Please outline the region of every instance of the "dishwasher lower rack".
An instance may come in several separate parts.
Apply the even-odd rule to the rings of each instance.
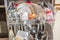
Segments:
[[[51,27],[52,26],[46,23],[44,24],[38,24],[30,25],[26,25],[20,24],[19,26],[15,24],[16,25],[10,25],[9,30],[9,40],[53,40],[53,33],[52,35],[53,32]]]
[[[52,23],[49,22],[49,20],[48,19],[54,19],[54,16],[51,9],[47,7],[47,8],[45,7],[43,8],[42,6],[35,3],[29,2],[27,4],[25,1],[24,3],[20,3],[21,2],[18,3],[14,1],[7,1],[7,2],[5,2],[6,10],[7,11],[7,14],[6,15],[7,15],[7,25],[8,25],[8,30],[9,30],[9,40],[53,40],[53,30],[52,30],[52,26],[54,24],[54,22]],[[47,19],[48,21],[46,21]],[[38,10],[39,9],[39,10]],[[47,15],[47,16],[46,16]],[[46,23],[47,22],[47,23]],[[49,23],[50,23],[50,24]]]

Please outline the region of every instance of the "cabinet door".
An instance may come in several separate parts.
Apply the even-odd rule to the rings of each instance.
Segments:
[[[0,0],[0,5],[4,5],[4,0]]]
[[[6,18],[5,7],[3,7],[4,5],[4,0],[0,0],[0,38],[7,37],[8,37],[8,33],[7,26]]]
[[[6,21],[6,19],[5,8],[0,8],[0,21]]]

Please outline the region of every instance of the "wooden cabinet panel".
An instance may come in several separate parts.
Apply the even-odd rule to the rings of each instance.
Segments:
[[[0,8],[0,21],[6,21],[6,19],[5,8]]]
[[[4,5],[4,0],[0,0],[0,5]]]
[[[0,0],[0,38],[2,38],[6,37],[4,38],[8,37],[8,32],[7,27],[6,16],[4,4],[4,0]],[[4,40],[2,39],[0,39],[0,40]]]

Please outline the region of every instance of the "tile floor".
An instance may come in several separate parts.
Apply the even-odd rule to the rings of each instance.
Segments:
[[[0,40],[8,40],[8,38],[0,38]]]

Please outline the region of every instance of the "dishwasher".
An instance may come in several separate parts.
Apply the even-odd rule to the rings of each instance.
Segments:
[[[29,0],[4,0],[5,4],[6,11],[7,23],[9,34],[9,40],[53,40],[53,28],[55,20],[55,16],[54,9],[51,5],[50,7],[51,4],[48,2],[44,0],[39,1],[39,3],[36,3],[36,0],[34,3],[34,0],[33,1]],[[53,8],[53,9],[52,10],[52,8]]]

